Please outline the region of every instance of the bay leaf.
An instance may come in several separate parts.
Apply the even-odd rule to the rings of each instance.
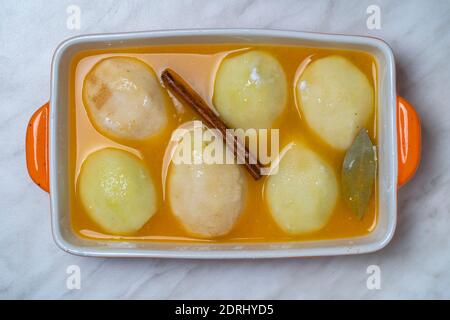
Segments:
[[[375,148],[369,137],[367,129],[362,128],[358,134],[350,147],[347,151],[343,162],[342,173],[342,179],[343,195],[346,202],[359,219],[362,219],[367,210],[371,196],[376,176],[376,153]]]

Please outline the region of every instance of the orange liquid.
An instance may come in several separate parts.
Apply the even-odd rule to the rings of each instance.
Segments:
[[[295,46],[247,45],[194,45],[160,46],[107,51],[87,51],[80,54],[73,60],[70,79],[71,141],[71,220],[73,229],[79,236],[92,239],[102,239],[135,241],[212,242],[228,243],[233,242],[279,242],[347,238],[362,236],[374,229],[377,223],[376,188],[367,212],[362,220],[358,220],[340,197],[328,222],[324,228],[316,232],[294,236],[285,233],[275,223],[264,200],[263,189],[266,177],[255,182],[245,170],[248,188],[245,206],[233,230],[227,235],[213,239],[199,239],[189,234],[174,216],[167,200],[163,201],[161,172],[163,163],[163,156],[172,131],[184,122],[199,119],[189,107],[182,104],[167,93],[170,116],[169,124],[162,133],[143,142],[123,141],[111,140],[100,133],[90,121],[82,97],[83,81],[90,69],[100,60],[112,56],[124,56],[137,57],[152,67],[158,76],[166,68],[171,68],[181,76],[212,106],[215,73],[221,61],[226,55],[237,51],[256,48],[269,52],[277,58],[284,69],[288,83],[288,101],[284,112],[272,127],[280,130],[280,149],[294,140],[303,141],[329,163],[340,182],[341,168],[345,152],[335,150],[326,145],[322,140],[309,129],[296,106],[295,85],[301,71],[307,61],[338,53],[350,60],[364,72],[374,87],[376,94],[376,63],[372,56],[362,52],[308,48]],[[156,184],[160,200],[158,212],[133,236],[120,236],[108,234],[90,218],[81,205],[76,193],[76,183],[82,163],[89,154],[104,147],[114,147],[134,153],[144,161]],[[376,141],[376,118],[373,117],[366,126],[373,141]]]

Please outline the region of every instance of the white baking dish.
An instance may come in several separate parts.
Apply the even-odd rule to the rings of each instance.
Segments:
[[[93,35],[80,36],[66,40],[56,50],[52,63],[50,104],[48,117],[48,104],[38,110],[30,121],[27,137],[27,162],[31,178],[45,189],[49,173],[49,187],[51,206],[53,236],[59,247],[70,253],[87,256],[120,257],[220,258],[265,258],[340,255],[371,252],[383,248],[391,239],[395,231],[397,212],[397,181],[398,175],[397,138],[400,142],[399,148],[402,152],[400,167],[401,180],[405,181],[413,175],[418,163],[418,155],[410,156],[410,152],[420,152],[420,129],[417,115],[408,103],[402,99],[398,105],[395,84],[395,67],[393,52],[386,43],[378,39],[367,37],[270,30],[244,29],[216,29],[212,30],[183,30]],[[247,244],[216,244],[212,245],[129,242],[112,242],[88,240],[80,238],[74,234],[70,225],[69,186],[68,162],[69,156],[68,140],[69,72],[71,60],[78,51],[94,49],[134,47],[154,45],[189,44],[201,43],[258,43],[361,50],[372,54],[377,61],[378,73],[378,143],[378,224],[372,233],[363,237],[347,239],[302,242]],[[401,135],[397,135],[396,116],[398,107],[402,113],[399,131]],[[49,123],[47,133],[47,118]]]

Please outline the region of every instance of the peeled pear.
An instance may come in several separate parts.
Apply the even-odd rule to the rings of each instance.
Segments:
[[[300,77],[296,87],[298,101],[302,113],[309,127],[327,143],[332,147],[339,150],[345,150],[349,148],[360,129],[365,126],[370,119],[374,111],[374,96],[373,87],[364,73],[348,60],[340,56],[329,56],[315,61],[308,65]]]
[[[318,155],[304,145],[297,143],[293,143],[281,159],[278,170],[275,174],[269,176],[265,186],[265,197],[271,213],[274,219],[281,229],[287,233],[295,235],[317,231],[324,227],[329,219],[336,204],[338,196],[338,185],[336,177],[333,171],[328,164],[323,161]]]
[[[265,128],[270,128],[277,117],[281,115],[286,105],[287,97],[287,83],[285,74],[280,64],[275,57],[263,51],[253,50],[240,54],[225,58],[219,68],[216,76],[213,102],[223,121],[230,127],[247,129],[250,128],[260,129]]]
[[[157,200],[154,182],[140,159],[128,152],[113,148],[105,148],[90,154],[85,160],[82,165],[79,177],[78,192],[81,202],[87,213],[94,221],[106,231],[113,234],[124,235],[135,233],[153,216],[157,209]]]
[[[168,196],[170,205],[174,214],[188,232],[195,236],[202,238],[212,238],[221,236],[230,232],[234,226],[244,206],[246,189],[246,180],[241,168],[236,164],[208,164],[204,162],[197,164],[192,161],[187,163],[172,163],[168,179]],[[181,152],[191,152],[191,159],[198,157],[205,145],[191,143],[189,151],[185,149]],[[186,144],[181,143],[176,147],[178,154]],[[193,139],[192,131],[188,134]]]
[[[158,133],[164,128],[168,121],[166,109],[166,104],[162,89],[154,71],[145,63],[135,58],[125,57],[110,57],[102,60],[91,69],[85,79],[83,89],[83,98],[90,117],[97,129],[110,138],[141,140],[148,138]]]

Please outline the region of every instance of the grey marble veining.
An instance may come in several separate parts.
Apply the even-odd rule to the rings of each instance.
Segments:
[[[447,96],[450,92],[450,2],[445,0],[425,1],[222,1],[28,1],[3,0],[0,12],[0,171],[0,298],[256,298],[450,298],[450,107]],[[26,173],[24,150],[25,130],[30,116],[42,104],[48,100],[50,64],[53,51],[62,40],[79,34],[164,29],[213,27],[253,27],[368,35],[382,38],[392,46],[396,57],[398,92],[416,106],[422,120],[423,138],[422,164],[415,178],[398,192],[398,227],[394,238],[388,247],[376,253],[358,256],[246,261],[212,261],[145,259],[107,259],[78,257],[65,253],[55,246],[51,234],[48,195],[35,186]],[[68,290],[66,286],[66,267],[77,264],[81,269],[81,290]],[[366,267],[375,264],[381,268],[381,290],[367,290]],[[368,30],[366,9],[371,3],[381,7],[381,30]],[[73,4],[81,8],[81,30],[70,30],[66,27],[67,7]]]

